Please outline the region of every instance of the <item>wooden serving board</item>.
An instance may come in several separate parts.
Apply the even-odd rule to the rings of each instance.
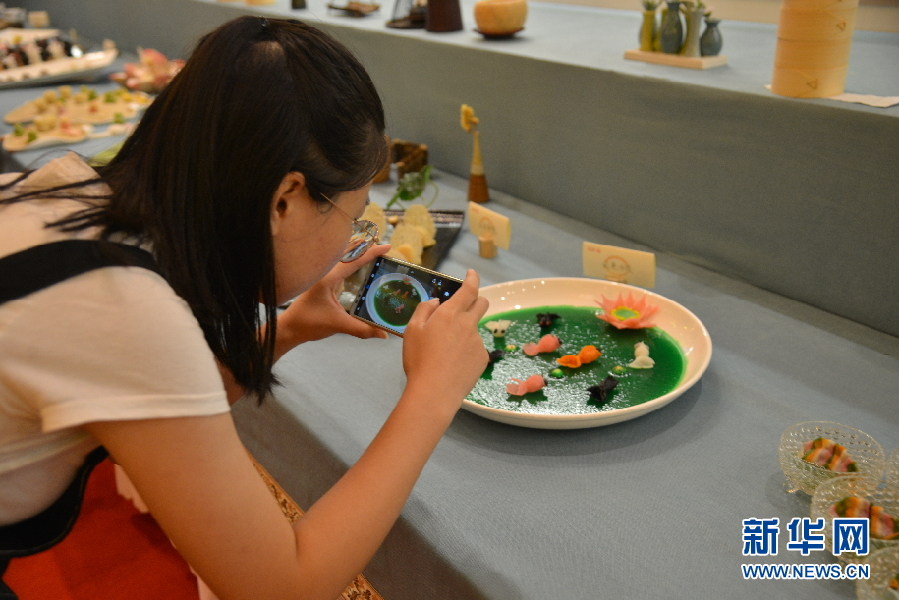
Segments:
[[[449,252],[460,232],[464,221],[464,212],[448,210],[429,210],[430,214],[436,227],[435,239],[436,243],[423,249],[421,266],[436,271],[439,265]],[[402,218],[403,210],[385,210],[384,212],[388,220],[392,217]],[[389,237],[383,241],[389,242]]]
[[[723,66],[727,64],[727,57],[722,55],[713,56],[691,57],[687,57],[675,54],[669,54],[662,52],[656,52],[644,51],[637,49],[632,49],[625,52],[624,59],[643,61],[649,63],[656,64],[701,70],[705,70]]]

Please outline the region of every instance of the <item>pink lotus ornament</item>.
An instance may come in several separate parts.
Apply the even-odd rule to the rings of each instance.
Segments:
[[[649,305],[645,296],[638,301],[634,300],[632,293],[628,293],[626,300],[620,292],[618,298],[613,301],[603,296],[601,301],[596,302],[603,308],[603,314],[596,314],[597,318],[605,321],[619,329],[638,329],[654,327],[654,323],[649,320],[658,310],[658,305]]]
[[[123,73],[115,73],[110,75],[110,79],[132,90],[141,91],[148,93],[159,93],[184,66],[185,61],[180,59],[168,60],[163,54],[156,50],[147,48],[139,50],[139,63],[125,63]]]

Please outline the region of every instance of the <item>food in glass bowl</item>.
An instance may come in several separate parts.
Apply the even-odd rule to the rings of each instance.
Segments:
[[[825,548],[829,551],[834,551],[838,560],[845,563],[868,562],[873,553],[887,549],[892,549],[899,552],[899,536],[896,529],[896,516],[899,516],[899,489],[880,485],[856,474],[832,477],[817,487],[812,498],[810,515],[813,520],[824,519]],[[851,539],[840,538],[839,548],[834,548],[834,536],[833,525],[836,518],[861,519],[869,519],[867,538],[867,544],[854,543]]]
[[[859,476],[869,480],[875,487],[882,477],[885,461],[885,454],[880,444],[869,435],[857,429],[833,422],[810,422],[799,423],[788,428],[782,434],[778,451],[781,468],[788,481],[786,490],[793,492],[800,490],[811,496],[819,484],[835,477]]]
[[[870,569],[868,578],[856,580],[856,590],[858,600],[899,600],[899,546],[883,549],[871,553],[867,558],[866,562]]]
[[[888,485],[892,487],[899,488],[899,448],[895,448],[887,459],[885,473],[885,479]]]
[[[811,463],[836,472],[858,472],[858,466],[851,458],[845,447],[827,438],[820,437],[804,443],[802,451],[802,459]]]
[[[867,499],[854,496],[847,496],[830,507],[829,511],[832,517],[869,518],[870,534],[872,538],[888,540],[899,539],[899,521],[882,507],[872,503]]]

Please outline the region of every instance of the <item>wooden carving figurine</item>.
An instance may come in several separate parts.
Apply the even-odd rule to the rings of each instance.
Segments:
[[[489,200],[489,194],[482,161],[479,142],[479,133],[476,128],[479,120],[475,115],[473,108],[465,104],[461,105],[461,125],[464,130],[472,134],[473,138],[473,153],[470,174],[468,197],[469,201],[481,203],[485,202]]]

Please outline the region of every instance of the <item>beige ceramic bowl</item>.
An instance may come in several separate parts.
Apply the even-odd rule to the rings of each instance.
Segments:
[[[474,7],[475,19],[480,33],[489,36],[499,36],[510,35],[523,29],[528,10],[526,0],[479,0]]]

